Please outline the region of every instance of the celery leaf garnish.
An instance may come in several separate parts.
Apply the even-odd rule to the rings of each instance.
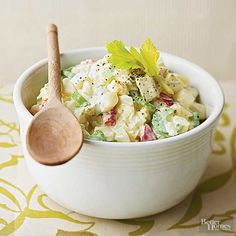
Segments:
[[[156,48],[150,39],[148,39],[143,42],[140,49],[140,53],[135,47],[130,47],[130,51],[126,48],[122,41],[118,40],[115,40],[110,43],[106,45],[107,49],[111,54],[109,58],[109,62],[113,65],[120,69],[124,69],[128,70],[141,68],[146,74],[156,79],[163,89],[169,94],[173,94],[173,90],[168,86],[164,80],[159,74],[158,66],[157,65],[157,61],[160,55],[159,51]]]

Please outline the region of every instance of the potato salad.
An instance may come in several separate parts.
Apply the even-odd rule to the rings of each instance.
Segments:
[[[206,119],[206,115],[205,106],[200,101],[198,90],[190,85],[187,78],[172,71],[167,68],[161,58],[159,52],[149,38],[142,44],[140,50],[133,47],[126,48],[121,41],[116,40],[106,45],[108,54],[99,60],[87,59],[69,68],[62,70],[62,102],[67,108],[71,110],[80,123],[84,134],[85,139],[115,142],[139,142],[156,140],[175,136],[188,131],[197,126]],[[48,98],[48,84],[45,84],[38,95],[36,104],[32,106],[30,110],[33,115],[42,109],[47,102]]]

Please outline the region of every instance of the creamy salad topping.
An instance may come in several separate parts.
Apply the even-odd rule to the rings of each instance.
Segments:
[[[190,86],[187,78],[169,70],[160,59],[160,54],[149,38],[143,44],[139,51],[132,47],[128,50],[121,41],[116,40],[107,45],[108,54],[96,61],[89,59],[83,61],[79,64],[66,69],[62,71],[62,101],[75,115],[82,126],[85,138],[104,141],[123,142],[129,142],[148,141],[166,138],[180,134],[192,129],[200,124],[206,117],[205,106],[199,102],[199,94],[197,89]],[[44,106],[48,99],[48,84],[45,84],[37,98],[37,103],[31,107],[31,113],[35,114]]]

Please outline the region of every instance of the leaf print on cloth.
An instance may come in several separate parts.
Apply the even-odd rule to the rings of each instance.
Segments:
[[[84,232],[94,226],[94,222],[84,222],[80,221],[73,217],[72,217],[66,213],[59,211],[51,209],[43,202],[43,197],[47,197],[45,195],[38,197],[38,201],[39,205],[43,207],[43,210],[33,209],[30,207],[30,203],[33,196],[38,185],[34,185],[26,195],[20,188],[9,182],[1,178],[0,179],[0,194],[5,196],[5,198],[9,200],[7,201],[12,203],[10,206],[5,203],[0,203],[0,208],[1,208],[7,211],[13,212],[18,216],[10,222],[3,218],[0,218],[0,224],[4,225],[0,230],[0,236],[5,235],[3,236],[9,235],[16,231],[17,229],[21,227],[24,222],[27,218],[55,218],[67,221],[73,223],[83,225],[89,225],[83,230]],[[15,191],[19,195],[25,199],[24,204],[17,199],[16,194],[12,193]]]
[[[140,227],[136,230],[131,232],[129,232],[129,236],[138,236],[145,235],[145,233],[146,233],[151,230],[151,229],[154,225],[154,223],[155,223],[153,219],[148,220],[144,219],[140,218],[142,219],[134,219],[122,220],[118,220],[118,222],[130,225],[136,225]]]
[[[222,127],[226,127],[230,125],[231,121],[230,122],[230,118],[227,112],[226,112],[229,107],[229,104],[227,103],[225,103],[224,108],[224,110],[222,114],[221,115],[220,120],[218,126]]]
[[[206,180],[202,183],[200,183],[196,189],[196,192],[200,194],[209,193],[217,190],[226,184],[232,175],[233,171],[231,168],[230,170]]]
[[[231,209],[233,210],[229,210],[224,213],[213,214],[205,220],[208,220],[206,221],[212,220],[216,220],[220,222],[220,224],[221,224],[229,220],[235,219],[236,218],[232,215],[236,214],[236,209]],[[200,220],[198,223],[186,225],[179,225],[179,227],[172,227],[169,229],[180,228],[192,228],[197,227],[201,225],[201,224]],[[234,230],[221,230],[220,228],[220,231],[227,233],[236,233],[236,231]]]
[[[231,137],[231,151],[232,167],[227,171],[223,173],[206,180],[199,184],[197,188],[194,190],[191,202],[183,217],[175,224],[170,227],[169,230],[177,228],[190,228],[195,227],[200,225],[200,223],[188,225],[183,224],[189,221],[199,214],[203,206],[199,203],[202,202],[201,195],[204,194],[210,193],[219,189],[225,185],[229,180],[233,174],[236,176],[236,128],[234,128]],[[217,214],[213,214],[212,218],[214,216]]]
[[[218,129],[215,130],[213,137],[213,154],[222,155],[226,153],[226,149],[224,144],[225,138],[224,134]],[[225,102],[224,111],[221,116],[219,122],[218,127],[225,127],[229,126],[231,122],[228,113],[226,113],[226,109],[230,106],[226,103]]]
[[[67,231],[59,229],[58,230],[56,236],[98,236],[97,234],[87,231],[81,230],[83,231]]]
[[[198,215],[202,208],[202,202],[201,195],[197,193],[195,195],[194,193],[189,206],[183,217],[175,224],[170,227],[169,229],[172,229],[186,227],[183,224],[189,221],[193,218]]]
[[[235,178],[236,176],[236,128],[234,128],[232,134],[230,142],[231,150],[231,155],[233,167]]]
[[[24,156],[22,155],[11,154],[10,157],[10,159],[9,160],[2,163],[0,163],[0,170],[7,167],[13,166],[18,164],[18,160],[24,158]]]
[[[188,225],[182,225],[185,223],[189,221],[199,214],[202,208],[202,200],[201,195],[203,194],[212,192],[217,190],[226,184],[232,175],[233,172],[231,168],[229,171],[225,172],[224,173],[213,177],[207,180],[200,184],[199,185],[195,190],[193,194],[192,199],[187,210],[186,211],[184,215],[176,224],[172,225],[169,229],[180,228],[188,228]]]
[[[20,131],[18,127],[15,122],[7,122],[1,119],[0,120],[0,148],[7,148],[16,147],[19,143],[19,133]]]
[[[226,149],[224,145],[225,138],[222,132],[218,130],[216,130],[214,134],[213,141],[214,139],[214,147],[212,152],[215,154],[221,155],[225,154],[226,150]]]
[[[0,170],[7,167],[13,166],[18,164],[19,160],[23,158],[23,156],[18,154],[11,154],[15,152],[15,148],[19,146],[20,142],[19,132],[20,132],[18,125],[14,122],[9,122],[5,121],[2,119],[0,119],[0,150],[3,149],[7,150],[6,151],[10,150],[10,153],[1,153],[0,160]],[[4,158],[8,156],[9,157],[8,160],[7,160],[3,162],[1,158],[2,156],[4,160],[6,159]]]
[[[7,92],[3,91],[4,87],[0,84],[0,102],[13,103],[12,96],[12,92]]]
[[[236,209],[231,209],[233,210],[229,210],[224,213],[213,214],[210,218],[209,216],[209,219],[214,219],[219,220],[221,224],[228,221],[229,220],[233,220],[234,218],[234,216],[232,215],[236,214]],[[220,229],[221,232],[230,233],[236,233],[236,230],[224,230]]]

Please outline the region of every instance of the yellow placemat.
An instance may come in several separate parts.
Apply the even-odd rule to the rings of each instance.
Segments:
[[[227,81],[222,84],[225,92],[227,102],[216,132],[214,137],[213,150],[208,167],[200,183],[193,193],[180,204],[169,210],[159,214],[141,219],[123,220],[118,221],[114,220],[107,220],[94,218],[81,215],[63,208],[47,197],[44,193],[40,191],[28,172],[21,150],[19,135],[19,128],[12,100],[12,86],[1,86],[0,89],[0,236],[10,235],[21,236],[48,236],[52,235],[65,236],[65,235],[72,236],[92,236],[96,235],[103,236],[123,236],[127,235],[131,236],[146,235],[154,236],[159,235],[210,235],[236,235],[236,128],[235,123],[236,114],[235,98],[236,100],[235,87],[235,81]]]

